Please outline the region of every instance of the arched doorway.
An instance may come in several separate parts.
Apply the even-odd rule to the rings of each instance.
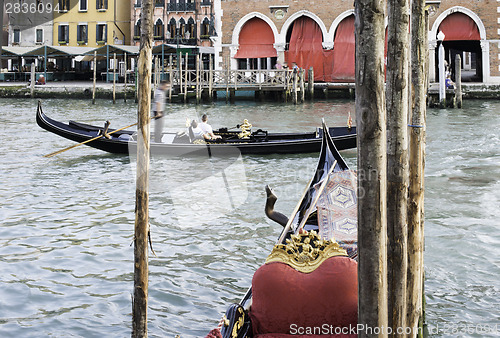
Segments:
[[[274,46],[275,38],[272,30],[268,23],[258,17],[254,17],[247,21],[243,26],[239,34],[239,47],[237,52],[234,57],[238,62],[238,69],[272,69],[276,63],[277,56],[277,52]]]
[[[290,68],[294,63],[299,67],[307,70],[312,66],[314,70],[314,80],[317,81],[327,82],[331,81],[333,70],[333,51],[323,49],[323,35],[320,26],[312,18],[305,16],[301,16],[294,21],[287,31],[286,44],[288,48],[285,53],[285,60]]]
[[[451,74],[452,80],[455,80],[455,59],[457,54],[461,56],[462,62],[461,68],[462,70],[462,82],[483,82],[483,68],[482,51],[480,41],[481,39],[479,29],[474,20],[464,13],[456,12],[447,16],[439,25],[438,32],[443,32],[445,37],[442,43],[445,49],[445,60],[449,66],[449,70]],[[435,66],[436,79],[438,76],[438,53],[436,53]]]

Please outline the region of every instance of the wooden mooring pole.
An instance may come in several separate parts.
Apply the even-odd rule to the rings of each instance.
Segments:
[[[185,55],[185,70],[184,93],[184,103],[187,103],[188,99],[187,100],[188,88],[188,78],[189,76],[188,71],[188,67],[189,55],[187,52]]]
[[[127,98],[127,53],[124,53],[124,101],[126,104]]]
[[[113,56],[113,104],[117,103],[116,102],[116,61],[117,61],[116,57],[116,53],[114,53]]]
[[[423,253],[424,219],[423,221],[424,174],[426,102],[428,65],[427,59],[428,55],[428,24],[425,7],[425,0],[413,0],[411,7],[411,35],[412,39],[411,50],[411,80],[412,106],[410,127],[409,172],[408,236],[407,311],[406,325],[412,329],[421,328],[420,324],[423,318]]]
[[[35,79],[36,75],[35,68],[35,64],[33,61],[31,64],[31,71],[30,86],[30,90],[31,98],[34,98]]]
[[[355,0],[355,9],[356,23],[355,27],[356,47],[356,97],[355,101],[357,129],[358,179],[358,251],[359,255],[358,276],[358,324],[366,328],[387,328],[388,323],[387,300],[387,239],[386,194],[387,190],[386,115],[384,84],[384,51],[385,29],[384,20],[385,2],[374,0]],[[358,330],[358,337],[373,337],[374,333],[367,330]],[[387,337],[387,330],[380,332],[377,337]]]
[[[315,99],[314,98],[314,71],[313,67],[310,67],[308,71],[308,98],[311,100]]]
[[[199,104],[201,99],[201,94],[200,75],[200,58],[198,53],[196,56],[196,103]]]
[[[93,85],[92,100],[92,104],[95,104],[96,89],[96,85],[97,67],[97,52],[95,51],[94,50],[93,68]]]
[[[208,95],[211,102],[213,99],[213,67],[213,56],[214,55],[210,54],[209,59],[209,91]]]
[[[407,213],[409,175],[408,158],[408,122],[409,50],[409,0],[388,0],[387,4],[388,14],[388,21],[386,91],[387,123],[387,223],[388,245],[387,249],[388,291],[388,324],[392,331],[391,337],[406,337],[405,331],[401,332],[397,328],[406,328],[406,324],[407,255],[407,238],[408,234]]]
[[[173,60],[173,56],[171,54],[169,57],[169,80],[170,84],[169,89],[169,102],[173,101],[172,100],[172,91],[174,84],[173,73],[172,64]]]
[[[461,73],[461,69],[462,67],[461,62],[461,58],[460,54],[457,54],[455,60],[455,87],[456,85],[455,92],[455,98],[454,103],[455,101],[455,107],[460,108],[462,108],[462,94]]]
[[[134,244],[134,280],[132,337],[147,337],[148,276],[148,245],[149,223],[149,212],[148,208],[149,200],[148,186],[149,182],[149,159],[150,129],[151,86],[153,31],[153,0],[143,0],[141,16],[141,33],[140,52],[138,62],[138,85],[140,89],[139,95],[138,116],[137,159],[135,221]]]

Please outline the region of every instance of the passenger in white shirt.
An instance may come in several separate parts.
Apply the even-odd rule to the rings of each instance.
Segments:
[[[202,122],[198,124],[198,127],[211,137],[209,138],[213,140],[218,139],[222,138],[221,137],[220,135],[215,135],[213,132],[213,130],[210,124],[207,123],[208,119],[207,115],[205,114],[203,114],[202,118]]]

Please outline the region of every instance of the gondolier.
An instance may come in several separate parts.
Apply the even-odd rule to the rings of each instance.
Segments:
[[[154,141],[160,143],[162,138],[163,133],[164,119],[163,121],[165,103],[166,97],[165,93],[168,85],[168,81],[162,80],[159,85],[154,94],[154,98],[153,111],[155,120]]]

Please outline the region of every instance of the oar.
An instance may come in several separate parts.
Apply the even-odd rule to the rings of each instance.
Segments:
[[[61,153],[74,148],[81,145],[85,144],[100,138],[104,136],[105,135],[103,132],[103,134],[85,141],[57,151],[43,156],[46,157],[51,157],[53,156]],[[116,132],[132,127],[138,124],[138,122],[128,126],[114,130],[106,134],[106,135],[110,135]]]

